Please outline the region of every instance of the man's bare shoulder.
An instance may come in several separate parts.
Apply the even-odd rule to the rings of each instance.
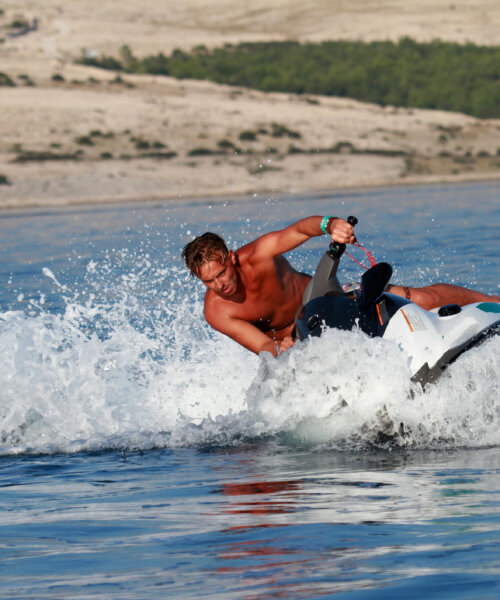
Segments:
[[[236,252],[238,258],[240,263],[243,261],[249,261],[254,255],[258,246],[258,242],[260,238],[253,241],[239,248]]]
[[[205,294],[204,303],[204,315],[206,320],[210,325],[215,326],[216,323],[219,323],[233,316],[233,303],[219,296],[211,290],[207,290]]]
[[[246,264],[251,265],[264,261],[273,259],[276,253],[273,252],[273,248],[270,243],[274,233],[266,234],[239,248],[236,253],[241,267]]]

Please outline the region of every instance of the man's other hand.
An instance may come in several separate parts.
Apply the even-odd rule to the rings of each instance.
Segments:
[[[295,342],[292,338],[291,336],[287,336],[284,338],[279,343],[279,353],[283,352],[287,350],[293,346]]]

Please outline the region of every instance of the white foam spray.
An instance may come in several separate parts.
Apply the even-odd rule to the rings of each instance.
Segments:
[[[153,266],[146,255],[118,276],[111,260],[88,264],[86,287],[70,292],[49,269],[45,273],[65,296],[65,309],[55,314],[40,305],[27,312],[11,311],[0,314],[0,453],[5,454],[28,452],[69,452],[107,448],[142,449],[160,446],[234,445],[250,439],[273,438],[285,444],[357,449],[372,445],[392,445],[421,448],[500,446],[499,337],[493,338],[459,358],[438,383],[424,391],[410,381],[406,356],[393,344],[381,339],[372,339],[359,332],[327,331],[323,337],[299,344],[276,359],[269,355],[255,356],[223,336],[215,333],[203,321],[201,289],[185,283],[185,272]]]

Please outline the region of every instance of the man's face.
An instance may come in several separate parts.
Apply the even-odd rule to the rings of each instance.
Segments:
[[[216,259],[206,262],[200,267],[199,276],[200,280],[210,289],[223,298],[229,298],[236,293],[238,286],[238,274],[235,266],[236,260],[234,252],[230,251],[228,257],[223,261]]]

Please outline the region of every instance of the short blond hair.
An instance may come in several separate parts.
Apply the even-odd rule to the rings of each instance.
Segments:
[[[212,260],[216,260],[222,264],[225,262],[229,254],[225,241],[219,235],[209,232],[207,232],[202,235],[197,237],[186,245],[181,253],[187,267],[193,275],[199,276],[200,270],[202,265]]]

